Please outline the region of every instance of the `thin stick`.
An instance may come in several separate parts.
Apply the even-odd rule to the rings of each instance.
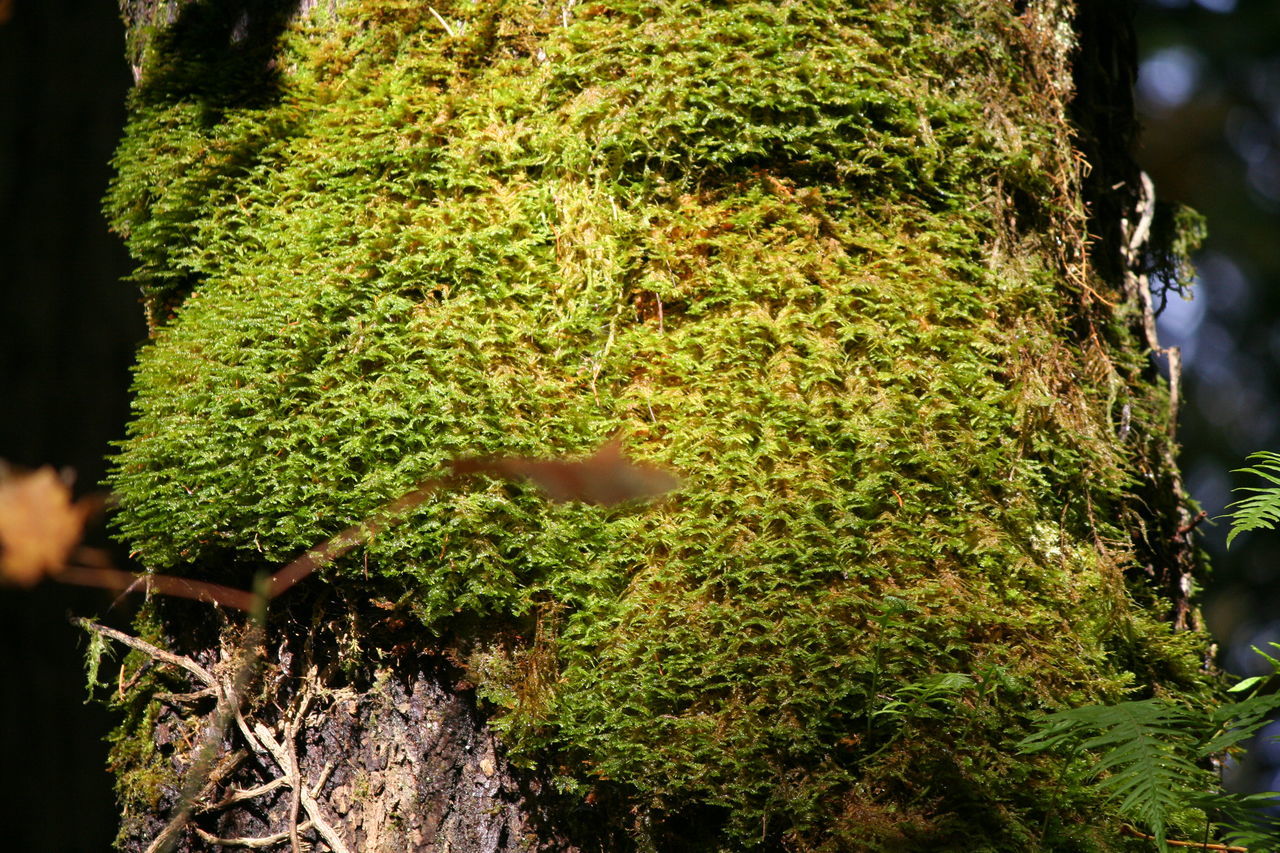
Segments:
[[[100,634],[144,653],[159,661],[185,669],[214,690],[220,700],[222,695],[218,681],[210,671],[189,658],[165,651],[149,643],[114,629],[83,618],[73,617],[71,623],[83,629]]]
[[[205,812],[221,810],[244,800],[255,799],[268,793],[286,784],[287,780],[283,777],[278,777],[272,781],[247,789],[234,789],[222,799],[216,803],[200,807],[199,812]]]
[[[271,576],[266,594],[268,599],[278,596],[314,572],[372,538],[377,532],[398,522],[404,513],[420,504],[439,488],[455,479],[451,477],[425,479],[413,490],[389,504],[370,518],[347,528],[302,555]],[[98,565],[70,565],[53,576],[58,580],[65,583],[111,589],[123,592],[152,591],[162,594],[213,603],[251,613],[257,602],[253,593],[219,584],[160,574],[138,574]]]
[[[55,575],[55,579],[65,583],[104,588],[125,592],[139,590],[153,591],[167,595],[214,603],[248,612],[252,610],[254,601],[253,595],[247,592],[218,584],[159,574],[138,574],[111,568],[71,565]]]
[[[297,753],[296,740],[300,726],[310,704],[315,676],[314,665],[307,674],[302,694],[298,700],[297,708],[285,727],[283,744],[286,748],[290,766],[287,771],[291,778],[291,790],[289,836],[293,853],[302,853],[298,832],[298,818],[303,787],[301,773]]]
[[[207,843],[225,847],[233,847],[255,849],[264,849],[272,847],[289,838],[287,833],[283,832],[268,836],[256,837],[235,837],[227,838],[215,836],[195,826],[195,831],[200,838]],[[300,826],[298,830],[305,831],[312,829],[312,824],[308,821]]]
[[[432,7],[428,7],[429,10],[440,24],[442,25],[449,37],[453,38],[456,37],[455,32],[449,23]]]
[[[1166,839],[1165,843],[1170,846],[1217,851],[1226,851],[1226,853],[1248,853],[1248,847],[1234,846],[1216,843],[1207,843],[1172,840]],[[1120,828],[1121,835],[1147,840],[1155,840],[1155,836],[1141,832],[1128,824],[1122,824]]]
[[[346,528],[320,545],[311,549],[272,575],[268,592],[270,598],[277,597],[318,569],[337,559],[352,549],[372,538],[377,532],[398,522],[404,513],[420,504],[434,492],[455,478],[449,477],[425,479],[413,490],[389,504],[371,518]]]
[[[342,840],[324,818],[317,802],[309,790],[302,785],[299,777],[298,781],[301,806],[305,809],[315,828],[329,845],[335,853],[351,853]],[[283,746],[277,742],[269,730],[260,722],[255,724],[255,732],[259,740],[266,745],[271,755],[284,773],[289,774],[289,757]]]
[[[320,775],[311,787],[311,793],[313,797],[318,796],[329,778],[334,768],[332,762],[326,762],[322,770]]]

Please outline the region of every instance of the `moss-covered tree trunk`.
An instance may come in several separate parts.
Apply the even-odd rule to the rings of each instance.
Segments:
[[[201,679],[136,652],[124,662],[113,760],[125,813],[120,845],[141,852],[162,835],[189,851],[249,837],[348,850],[1125,850],[1113,807],[1067,781],[1067,756],[1017,754],[1037,711],[1154,693],[1204,691],[1206,642],[1187,603],[1195,561],[1171,453],[1169,395],[1156,376],[1145,301],[1149,201],[1128,158],[1130,49],[1122,9],[1082,18],[1067,1],[667,2],[128,0],[124,5],[138,80],[108,211],[131,249],[154,332],[138,366],[133,431],[114,462],[119,530],[149,569],[244,586],[466,455],[575,456],[621,431],[628,454],[678,471],[683,486],[664,502],[607,507],[550,503],[528,488],[482,479],[423,503],[410,517],[273,603],[260,664],[189,821],[171,820],[180,785],[214,713]],[[205,605],[151,601],[137,632],[228,681],[244,620]]]

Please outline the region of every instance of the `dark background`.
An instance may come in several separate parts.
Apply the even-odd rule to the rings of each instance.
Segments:
[[[127,281],[128,260],[99,213],[131,78],[124,56],[124,35],[114,0],[0,0],[0,457],[18,464],[71,466],[83,491],[100,482],[110,442],[122,437],[127,413],[128,368],[145,332],[138,295]],[[1142,64],[1137,97],[1146,130],[1137,156],[1162,197],[1190,204],[1209,218],[1210,237],[1199,257],[1200,277],[1192,302],[1172,297],[1160,321],[1163,342],[1183,347],[1185,405],[1181,416],[1182,458],[1190,490],[1212,517],[1219,515],[1245,477],[1231,474],[1255,450],[1280,450],[1280,178],[1280,2],[1276,0],[1147,0],[1137,9]],[[66,623],[67,613],[99,614],[111,603],[103,593],[47,584],[29,592],[0,588],[0,825],[5,849],[24,851],[103,851],[109,849],[116,818],[103,740],[111,721],[101,707],[84,704],[83,637]],[[1225,552],[1226,523],[1202,527],[1215,569],[1203,600],[1210,627],[1223,646],[1222,663],[1238,674],[1262,672],[1249,648],[1280,640],[1280,532],[1245,535]],[[1263,791],[1280,789],[1280,744],[1258,743],[1232,782]]]
[[[124,32],[115,0],[13,0],[0,30],[0,457],[25,466],[71,466],[76,470],[78,491],[92,489],[102,479],[109,442],[122,437],[128,406],[129,367],[145,329],[137,293],[120,278],[128,273],[128,259],[119,240],[108,232],[100,210],[114,148],[123,127],[125,96],[133,79],[124,58]],[[117,814],[105,761],[111,719],[101,706],[85,704],[82,632],[66,623],[68,611],[87,616],[103,612],[112,599],[98,592],[47,583],[28,591],[0,588],[0,849],[33,853],[111,850]]]
[[[1208,217],[1209,238],[1197,258],[1199,280],[1189,303],[1173,295],[1159,321],[1162,343],[1181,346],[1184,359],[1183,388],[1186,400],[1180,419],[1181,461],[1189,490],[1211,517],[1222,515],[1235,487],[1261,484],[1257,479],[1234,473],[1253,451],[1280,451],[1280,4],[1276,0],[1152,0],[1140,6],[1137,20],[1141,59],[1137,95],[1144,131],[1136,158],[1152,177],[1160,196],[1188,204]],[[1222,646],[1221,662],[1229,671],[1246,675],[1270,671],[1250,646],[1277,654],[1267,643],[1280,641],[1280,532],[1263,531],[1240,536],[1226,551],[1226,519],[1202,528],[1214,570],[1202,600],[1209,627]],[[1271,725],[1229,782],[1255,790],[1280,791],[1280,744],[1268,738],[1280,734],[1280,725]]]

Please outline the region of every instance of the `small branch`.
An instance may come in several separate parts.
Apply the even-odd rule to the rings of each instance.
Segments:
[[[1169,364],[1169,396],[1168,405],[1169,417],[1168,432],[1171,439],[1175,437],[1178,414],[1181,405],[1180,398],[1182,364],[1181,349],[1177,346],[1170,346],[1161,350],[1167,355]]]
[[[170,821],[145,850],[144,853],[156,853],[169,849],[177,840],[178,834],[186,827],[189,817],[185,812],[181,812],[173,817]]]
[[[213,603],[251,613],[257,604],[256,594],[219,584],[160,574],[137,574],[104,566],[85,549],[79,549],[78,555],[91,564],[68,565],[53,576],[59,581],[72,584],[110,589],[126,593],[138,591],[153,591],[161,594]],[[278,596],[314,572],[372,538],[380,530],[396,523],[404,513],[421,503],[454,477],[425,479],[417,488],[391,503],[370,518],[347,528],[299,557],[278,571],[270,578],[266,593],[268,599]]]
[[[125,668],[123,664],[119,668],[117,680],[117,694],[120,700],[123,701],[128,691],[139,681],[142,676],[151,666],[154,661],[145,661],[129,679],[127,682],[124,680]],[[205,688],[206,691],[211,688]]]
[[[456,36],[455,31],[447,21],[432,7],[428,7],[429,10],[436,19],[443,27],[450,38],[455,38]]]
[[[103,625],[81,618],[71,618],[71,623],[86,630],[100,634],[144,653],[159,661],[185,669],[194,675],[211,689],[219,705],[232,704],[232,712],[238,728],[248,744],[258,753],[267,752],[256,739],[244,719],[237,702],[229,702],[228,692],[211,672],[189,658],[162,650],[140,639]]]
[[[301,791],[301,803],[311,817],[315,828],[329,845],[335,853],[351,853],[336,832],[323,818],[318,803],[308,790],[304,788]]]
[[[315,783],[311,787],[311,793],[313,797],[318,796],[329,778],[334,768],[332,762],[326,762],[326,763]]]
[[[183,693],[172,693],[164,692],[154,694],[153,699],[172,705],[187,705],[194,704],[205,698],[212,697],[216,699],[217,693],[214,688],[208,687],[199,690]],[[125,685],[126,689],[132,685]]]
[[[300,725],[310,704],[315,676],[314,666],[308,673],[304,683],[303,690],[294,713],[286,725],[283,740],[289,762],[287,772],[290,776],[291,794],[289,826],[289,836],[293,853],[302,853],[300,840],[298,836],[298,819],[301,797],[304,790],[297,754],[296,741]]]
[[[187,657],[157,648],[150,643],[90,620],[73,617],[72,624],[86,630],[109,638],[150,656],[156,660],[188,671],[206,684],[218,698],[219,707],[225,702],[225,696],[219,682],[209,670]],[[145,853],[158,853],[171,849],[191,818],[191,810],[187,806],[187,798],[183,797],[169,822],[147,846]],[[241,761],[244,753],[235,753],[236,761]],[[215,775],[216,767],[209,776]]]
[[[220,699],[222,695],[219,683],[211,672],[189,658],[165,651],[144,641],[119,631],[83,618],[71,618],[71,623],[85,630],[100,634],[144,653],[159,661],[185,669],[215,691]]]
[[[190,811],[181,808],[146,849],[146,853],[156,853],[169,849],[177,840],[178,833],[187,826],[190,818]],[[236,769],[248,755],[242,749],[223,757],[211,771],[201,794],[203,796],[210,792],[214,786]]]
[[[279,777],[270,782],[247,789],[235,789],[218,802],[198,809],[201,813],[205,812],[221,810],[243,801],[257,798],[273,791],[282,786],[287,784],[287,778]]]
[[[1155,208],[1155,194],[1153,182],[1148,173],[1140,172],[1140,194],[1135,207],[1136,211],[1139,215],[1139,220],[1127,235],[1127,250],[1131,264],[1139,259],[1139,254],[1147,243],[1154,218]],[[1128,225],[1127,220],[1124,225],[1124,230],[1128,231]]]
[[[226,838],[214,836],[198,827],[194,827],[196,834],[207,843],[224,847],[230,847],[256,849],[263,849],[275,846],[289,838],[289,833],[283,832],[268,836],[256,837],[240,837]],[[313,827],[309,821],[298,827],[301,832],[309,830]]]
[[[201,792],[202,796],[212,793],[212,789],[232,773],[249,756],[245,750],[237,750],[224,756],[212,770],[205,785],[205,789]]]
[[[92,566],[73,565],[67,567],[53,577],[60,582],[109,589],[122,592],[145,591],[154,591],[162,594],[213,603],[245,611],[251,611],[253,607],[253,594],[218,584],[159,574],[136,574],[117,569]]]
[[[286,741],[289,762],[290,788],[290,795],[288,834],[292,853],[302,853],[298,829],[299,825],[298,820],[300,808],[302,788],[295,743],[291,739]]]
[[[358,523],[348,527],[292,561],[269,578],[264,589],[253,593],[213,583],[159,574],[135,574],[101,565],[103,555],[81,548],[76,555],[84,562],[62,568],[54,577],[64,582],[132,592],[141,590],[209,602],[252,613],[264,600],[274,599],[316,571],[369,540],[381,530],[400,522],[405,514],[444,486],[456,486],[467,475],[483,473],[503,478],[529,478],[554,501],[576,501],[605,505],[657,497],[679,486],[679,478],[656,466],[630,462],[622,453],[620,433],[599,447],[593,457],[570,461],[510,457],[453,459],[450,474],[421,481],[417,487]],[[606,355],[614,337],[611,328]],[[660,327],[662,306],[659,299]]]
[[[250,744],[260,752],[262,748],[249,732],[239,708],[241,692],[256,669],[254,651],[260,641],[265,617],[266,598],[261,591],[265,586],[265,579],[260,576],[251,599],[249,625],[239,654],[231,660],[236,664],[231,682],[224,684],[210,671],[187,657],[167,652],[139,639],[85,619],[73,618],[72,623],[84,629],[96,632],[147,654],[154,659],[185,669],[207,685],[215,694],[217,702],[213,723],[195,757],[187,774],[170,821],[146,849],[146,853],[167,853],[177,842],[179,833],[187,826],[198,801],[209,796],[213,788],[247,753],[241,750],[218,760],[217,755],[230,720],[234,719]]]
[[[301,806],[305,809],[315,828],[335,853],[351,853],[336,832],[325,820],[317,802],[309,790],[302,786],[300,777],[297,781]],[[259,740],[265,745],[283,773],[289,774],[289,757],[283,746],[277,742],[269,730],[260,722],[255,724],[254,730]]]
[[[1165,843],[1171,846],[1203,850],[1222,851],[1229,853],[1248,853],[1248,847],[1234,846],[1216,843],[1208,843],[1173,840],[1166,839]],[[1155,836],[1144,833],[1128,824],[1122,824],[1120,828],[1120,835],[1146,840],[1155,840]]]
[[[1193,530],[1202,522],[1207,519],[1207,511],[1202,510],[1185,524],[1180,526],[1176,532],[1176,538],[1180,539]]]

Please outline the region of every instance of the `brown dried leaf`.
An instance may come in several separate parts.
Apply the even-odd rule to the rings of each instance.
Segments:
[[[616,436],[603,444],[592,457],[576,461],[546,460],[512,457],[463,459],[455,461],[454,469],[457,474],[485,473],[508,479],[526,478],[532,481],[555,502],[573,501],[610,506],[627,501],[655,498],[677,487],[680,481],[675,475],[657,466],[632,462],[622,453],[622,436]]]
[[[65,568],[67,557],[80,541],[85,523],[97,502],[92,500],[72,502],[69,488],[51,466],[30,473],[9,475],[0,480],[0,581],[31,587],[46,574],[55,574]]]

